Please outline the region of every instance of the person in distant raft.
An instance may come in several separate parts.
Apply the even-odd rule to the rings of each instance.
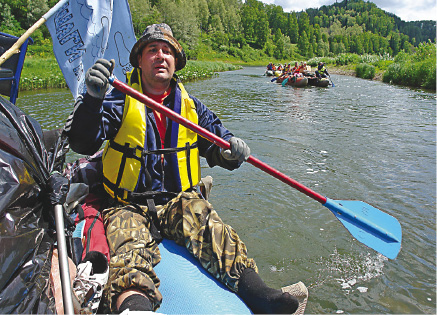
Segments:
[[[297,298],[288,293],[268,287],[259,276],[254,260],[247,257],[247,249],[233,228],[224,224],[210,204],[195,189],[201,178],[199,156],[204,157],[211,168],[217,165],[229,170],[237,169],[250,155],[250,149],[244,141],[234,136],[221,122],[218,117],[196,98],[188,94],[175,72],[185,67],[186,59],[183,48],[173,36],[171,28],[166,24],[154,24],[148,26],[130,52],[130,61],[134,69],[126,75],[128,85],[213,133],[230,142],[230,150],[224,150],[181,125],[148,108],[140,102],[115,90],[105,95],[109,86],[108,79],[111,74],[113,61],[99,59],[86,73],[86,93],[77,98],[74,110],[68,119],[65,127],[73,150],[81,154],[94,154],[107,139],[103,153],[103,186],[113,203],[103,211],[110,256],[109,280],[104,290],[103,304],[110,312],[158,310],[163,298],[158,288],[160,281],[152,268],[160,261],[158,243],[162,236],[188,248],[204,267],[231,290],[237,293],[254,313],[294,313],[299,305]]]
[[[330,75],[329,74],[326,68],[324,63],[323,62],[319,62],[317,70],[315,72],[316,75],[319,79],[324,78],[325,78]]]

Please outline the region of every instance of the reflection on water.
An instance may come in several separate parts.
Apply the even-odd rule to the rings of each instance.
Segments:
[[[262,276],[270,286],[281,287],[302,280],[309,288],[311,294],[306,313],[434,313],[436,308],[435,296],[436,208],[436,164],[435,158],[436,136],[435,94],[344,76],[331,76],[336,88],[298,88],[272,83],[271,78],[263,76],[264,69],[257,67],[223,73],[212,79],[185,84],[187,91],[198,98],[215,111],[229,129],[248,143],[254,156],[323,195],[335,199],[362,200],[396,217],[403,227],[403,240],[401,252],[396,260],[389,260],[355,240],[329,210],[297,191],[248,164],[233,172],[217,168],[210,168],[202,161],[202,175],[212,175],[214,179],[211,201],[223,220],[233,226],[248,246],[249,256],[255,258]],[[73,100],[68,90],[20,94],[18,105],[35,118],[47,129],[62,127],[63,123],[73,107]]]

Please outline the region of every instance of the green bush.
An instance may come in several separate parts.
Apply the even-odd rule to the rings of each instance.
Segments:
[[[400,82],[402,85],[413,86],[417,86],[416,83],[417,82],[416,77],[416,73],[413,68],[415,68],[413,63],[409,61],[405,61],[401,66],[399,72],[399,78]]]
[[[423,66],[427,69],[426,73],[423,78],[422,83],[422,87],[428,89],[436,91],[436,84],[437,80],[436,75],[436,64],[435,60],[430,59],[424,62],[423,61]]]
[[[436,57],[436,44],[434,44],[430,42],[426,43],[420,43],[416,50],[415,54],[412,57],[414,61],[421,61],[427,59],[435,59]]]
[[[231,46],[230,48],[229,46],[228,52],[230,55],[240,59],[242,59],[244,58],[244,54],[241,49],[239,49],[235,47]]]
[[[381,58],[377,55],[373,55],[365,54],[360,56],[360,61],[358,62],[362,63],[373,64],[379,61],[380,59]]]
[[[382,60],[382,59],[377,61],[373,63],[372,63],[375,67],[381,70],[385,70],[387,69],[389,65],[393,63],[393,60]]]
[[[326,64],[336,64],[336,58],[330,57],[316,57],[309,59],[306,63],[312,67],[316,67],[317,66],[319,62],[323,62]]]
[[[360,56],[359,56],[355,54],[348,53],[346,54],[339,54],[335,59],[335,64],[341,66],[351,64],[355,64],[360,62]]]
[[[360,78],[367,79],[373,79],[375,75],[376,68],[372,65],[370,65],[365,63],[361,63],[357,65],[355,70],[356,72],[356,76]]]
[[[399,73],[401,66],[399,63],[393,63],[389,65],[382,78],[383,82],[390,83],[394,83],[399,81]]]
[[[436,90],[436,66],[435,59],[427,59],[427,60],[416,62],[409,60],[403,63],[393,63],[389,65],[386,71],[383,76],[383,81],[389,83],[399,84],[404,85],[415,87],[420,87],[433,90]]]
[[[398,63],[405,62],[410,59],[411,56],[406,53],[403,51],[402,51],[398,53],[394,59],[394,61]]]
[[[387,69],[383,76],[383,80],[384,82],[423,88],[434,90],[436,90],[436,44],[429,42],[425,44],[420,44],[413,56],[402,51],[394,58],[394,62],[388,65]]]

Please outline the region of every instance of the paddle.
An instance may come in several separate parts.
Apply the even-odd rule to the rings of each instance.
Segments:
[[[276,78],[271,79],[271,82],[273,82],[277,80],[278,78],[279,77],[274,77]]]
[[[329,79],[331,83],[332,87],[336,87],[335,86],[329,74],[328,75]]]
[[[289,79],[289,77],[288,77],[282,81],[282,86],[284,87],[288,81]]]
[[[325,197],[317,193],[252,156],[250,156],[247,161],[251,164],[319,202],[330,210],[340,221],[345,227],[357,240],[379,252],[390,259],[395,259],[400,250],[402,236],[401,227],[397,219],[361,201],[351,201],[333,200]],[[211,142],[224,149],[230,149],[230,143],[198,125],[193,123],[170,109],[160,104],[118,80],[112,76],[109,80],[111,85],[118,90],[140,101],[150,108],[157,111],[176,122],[190,129]]]

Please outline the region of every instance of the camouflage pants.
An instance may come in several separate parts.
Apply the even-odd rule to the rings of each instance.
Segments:
[[[165,205],[156,207],[161,228],[162,236],[184,246],[200,261],[201,265],[233,291],[237,291],[239,277],[245,268],[257,269],[255,262],[247,256],[246,247],[232,227],[223,223],[209,202],[201,198],[197,192],[183,192]],[[111,256],[110,263],[109,280],[104,292],[104,300],[108,308],[112,311],[116,311],[116,300],[120,293],[129,289],[135,289],[144,292],[153,304],[154,310],[158,309],[162,301],[162,296],[158,289],[160,281],[152,268],[161,260],[159,249],[150,232],[150,217],[147,206],[136,207],[128,205],[126,206],[110,208],[103,211],[105,227]]]

